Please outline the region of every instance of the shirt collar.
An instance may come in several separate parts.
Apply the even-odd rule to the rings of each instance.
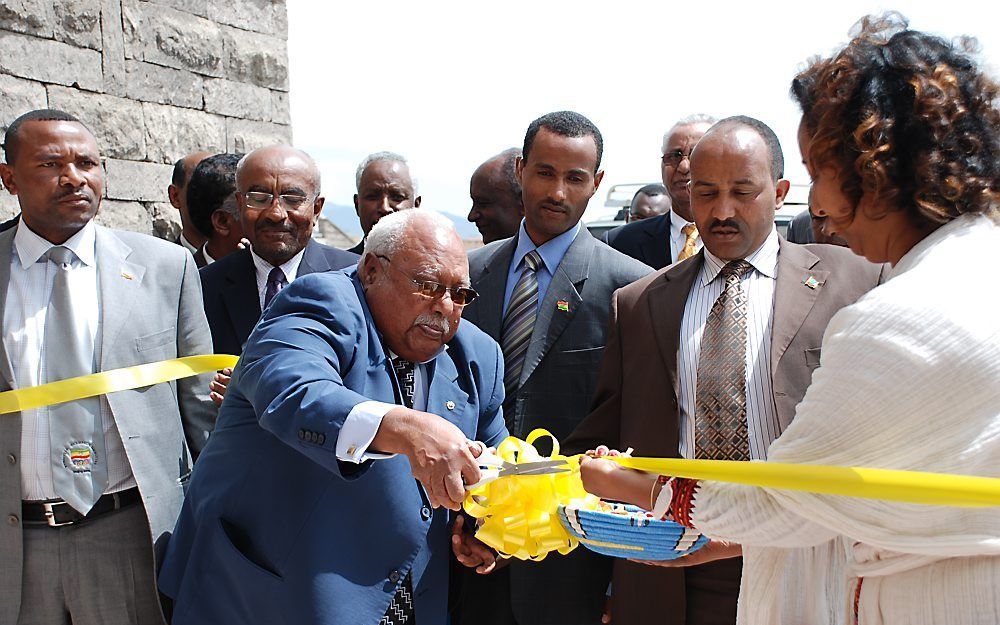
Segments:
[[[524,218],[522,219],[517,240],[517,246],[511,261],[513,269],[520,267],[524,257],[533,250],[537,250],[548,272],[553,275],[581,228],[579,221],[573,227],[539,246],[535,245],[526,231]]]
[[[772,230],[761,246],[744,260],[751,264],[755,270],[763,275],[772,279],[776,279],[776,268],[779,245],[779,240],[776,230],[772,225]],[[702,285],[708,285],[716,278],[728,261],[723,260],[713,255],[705,246],[704,251],[704,262],[702,274]]]
[[[689,222],[672,210],[670,212],[670,219],[672,234],[674,237],[679,236],[683,229]]]
[[[419,362],[413,364],[417,365],[425,365],[433,361],[448,350],[448,344],[443,344],[429,359]],[[387,347],[386,347],[387,356],[391,362],[400,356]]]
[[[14,245],[22,267],[26,268],[37,262],[55,245],[34,232],[27,226],[22,218],[18,224],[14,239]],[[79,260],[87,266],[96,266],[96,230],[91,220],[85,226],[66,241],[62,245],[72,250]]]
[[[279,266],[288,282],[292,282],[296,276],[304,254],[305,247],[294,256],[283,264]],[[251,254],[258,276],[267,277],[274,266],[256,254],[251,247]]]

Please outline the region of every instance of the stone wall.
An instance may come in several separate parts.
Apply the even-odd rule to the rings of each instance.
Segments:
[[[38,108],[58,108],[78,116],[96,135],[106,170],[105,196],[97,222],[174,239],[180,230],[178,213],[166,200],[174,160],[196,150],[243,152],[268,144],[291,141],[288,89],[287,20],[285,0],[0,0],[0,132],[21,113]],[[4,220],[18,211],[16,200],[5,191],[0,196],[0,215]]]

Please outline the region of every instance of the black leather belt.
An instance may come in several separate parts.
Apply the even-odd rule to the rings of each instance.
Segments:
[[[82,523],[113,511],[140,503],[141,497],[137,486],[123,491],[102,495],[86,515],[81,514],[62,499],[42,502],[38,501],[22,501],[22,521],[25,525],[58,527]]]

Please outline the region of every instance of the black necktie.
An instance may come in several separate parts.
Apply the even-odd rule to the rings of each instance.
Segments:
[[[264,303],[263,309],[266,309],[271,302],[287,283],[287,279],[280,267],[273,267],[269,273],[266,285]]]

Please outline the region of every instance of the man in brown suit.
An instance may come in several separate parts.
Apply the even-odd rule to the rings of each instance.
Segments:
[[[719,450],[706,449],[701,433],[704,426],[703,399],[709,383],[717,383],[704,368],[711,358],[701,358],[702,338],[709,339],[705,324],[725,288],[728,267],[746,267],[731,286],[743,294],[746,340],[728,360],[747,366],[736,368],[741,391],[744,437],[741,460],[766,458],[767,447],[790,422],[819,362],[821,338],[831,316],[878,284],[882,269],[836,246],[790,244],[774,231],[774,211],[782,206],[787,189],[780,146],[772,130],[756,119],[738,117],[720,121],[700,140],[691,158],[691,194],[693,214],[706,249],[686,260],[659,271],[617,291],[613,297],[608,338],[592,410],[564,446],[574,452],[602,445],[620,449],[632,447],[636,456],[669,457],[720,457]],[[614,622],[632,625],[707,625],[735,623],[742,561],[739,546],[711,543],[701,551],[660,568],[622,560],[615,561],[611,613]]]

